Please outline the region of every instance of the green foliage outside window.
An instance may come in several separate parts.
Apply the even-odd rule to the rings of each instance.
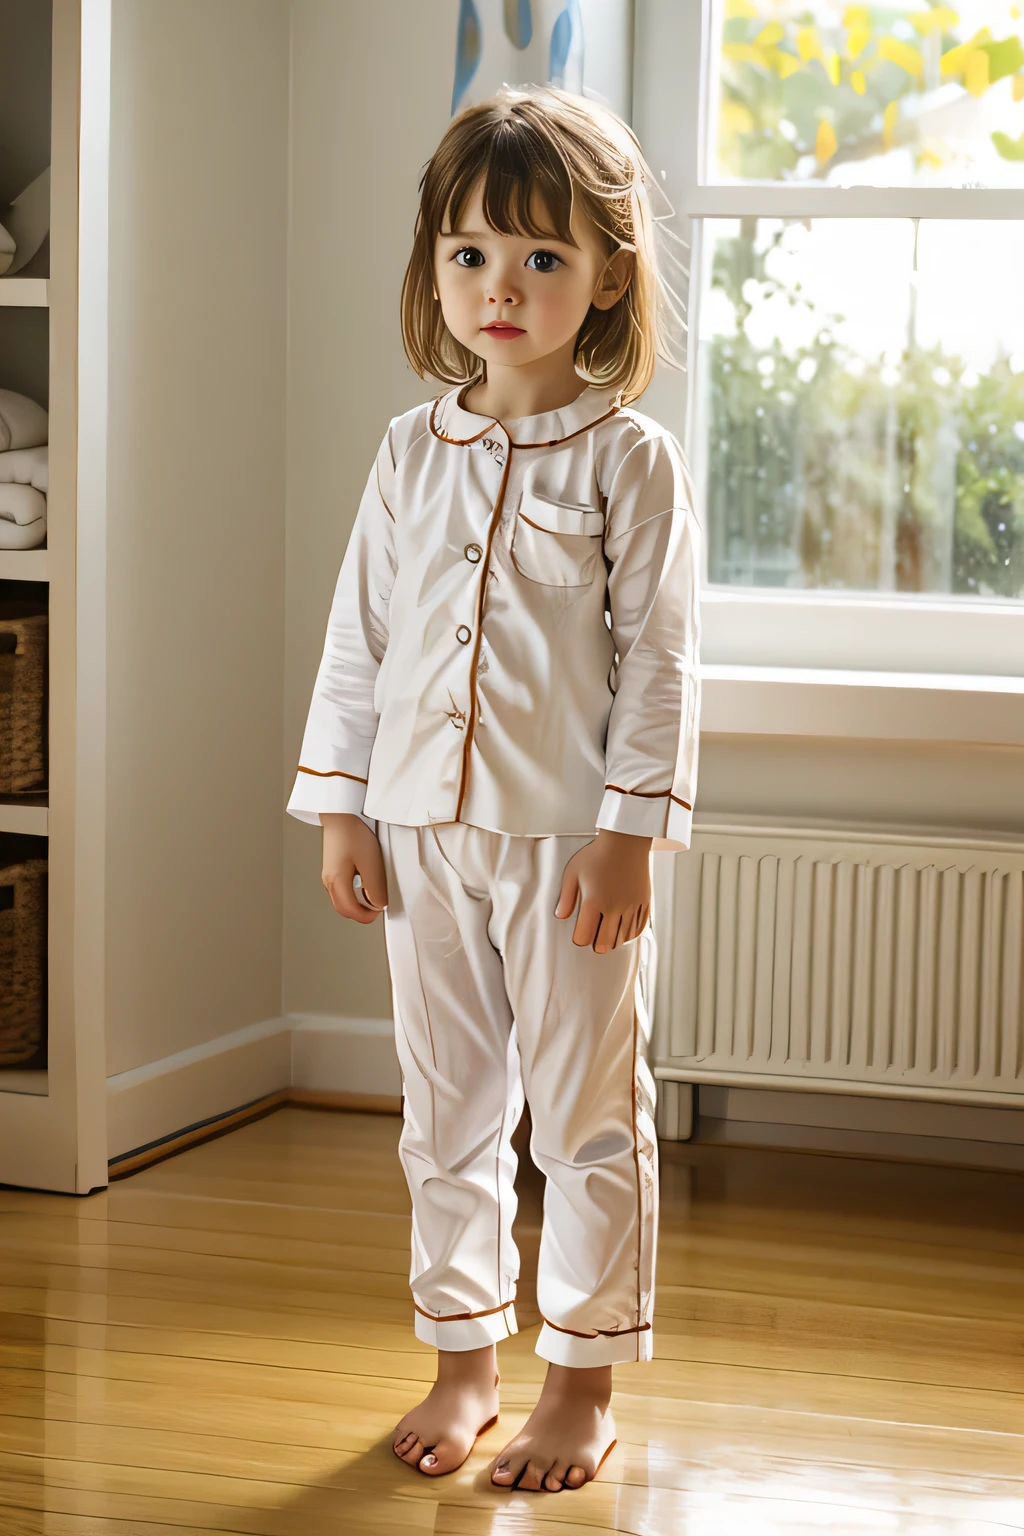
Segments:
[[[718,334],[706,343],[704,371],[709,416],[708,513],[711,580],[749,585],[939,593],[1016,598],[1024,597],[1024,376],[1003,356],[981,376],[940,347],[920,348],[911,336],[899,366],[862,359],[835,337],[843,317],[818,313],[811,344],[784,350],[779,341],[758,348],[743,327],[755,304],[773,297],[807,305],[806,294],[787,290],[766,268],[772,244],[760,251],[753,219],[734,237],[717,239],[710,285],[727,297],[736,317],[735,334]]]
[[[1011,102],[1020,104],[1020,117],[985,135],[1002,162],[1024,162],[1024,56],[1018,3],[1009,7],[1008,31],[998,37],[986,26],[969,37],[961,37],[959,13],[950,5],[848,5],[831,26],[819,19],[830,7],[800,7],[784,0],[726,0],[722,40],[718,173],[746,180],[800,180],[821,178],[841,165],[879,156],[908,145],[916,171],[942,171],[959,157],[942,130],[953,108],[966,97],[979,100],[1009,76]]]

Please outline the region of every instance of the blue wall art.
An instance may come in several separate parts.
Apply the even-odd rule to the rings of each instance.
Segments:
[[[491,96],[504,83],[512,85],[550,83],[571,92],[595,95],[628,119],[630,106],[633,0],[460,0],[451,113]]]

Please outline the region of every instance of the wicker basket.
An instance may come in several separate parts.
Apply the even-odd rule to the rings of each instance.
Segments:
[[[46,693],[48,620],[46,614],[33,610],[34,605],[23,601],[0,601],[0,795],[38,792],[46,787]]]
[[[38,1055],[44,1042],[46,1007],[47,866],[46,860],[32,860],[0,869],[0,1068],[20,1065]]]

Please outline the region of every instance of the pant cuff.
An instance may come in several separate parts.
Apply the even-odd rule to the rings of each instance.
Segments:
[[[513,1305],[504,1309],[473,1319],[447,1320],[424,1316],[418,1309],[415,1313],[415,1336],[421,1341],[438,1349],[457,1352],[473,1350],[502,1340],[518,1332]]]
[[[653,1354],[653,1330],[636,1331],[608,1336],[582,1337],[562,1331],[545,1322],[542,1327],[536,1346],[536,1353],[550,1363],[575,1368],[588,1368],[641,1361],[651,1361]]]

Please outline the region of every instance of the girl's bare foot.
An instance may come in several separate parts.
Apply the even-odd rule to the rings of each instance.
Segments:
[[[425,1399],[402,1418],[395,1432],[393,1448],[399,1458],[428,1475],[435,1476],[454,1471],[466,1460],[479,1433],[496,1419],[498,1411],[498,1378],[494,1344],[469,1351],[438,1351],[437,1381]]]
[[[521,1432],[501,1451],[492,1474],[492,1482],[499,1487],[516,1487],[528,1491],[557,1491],[577,1488],[592,1479],[615,1440],[615,1427],[609,1408],[612,1386],[612,1367],[582,1369],[550,1365],[539,1402]]]

